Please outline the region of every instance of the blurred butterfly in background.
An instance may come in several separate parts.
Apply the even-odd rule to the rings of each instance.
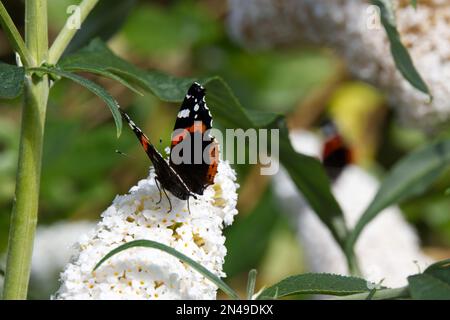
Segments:
[[[345,168],[348,165],[353,162],[353,155],[351,149],[346,145],[335,124],[331,120],[327,120],[322,123],[321,128],[325,138],[322,151],[322,162],[325,169],[327,173],[331,180],[336,180]]]

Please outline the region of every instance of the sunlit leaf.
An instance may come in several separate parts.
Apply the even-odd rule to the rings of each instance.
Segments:
[[[327,295],[342,296],[366,292],[370,292],[369,286],[367,281],[360,278],[344,276],[332,274],[319,274],[309,273],[289,277],[262,291],[257,298],[258,300],[277,299],[293,295],[306,294],[320,294]]]

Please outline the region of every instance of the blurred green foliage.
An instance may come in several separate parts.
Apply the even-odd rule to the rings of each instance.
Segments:
[[[339,71],[337,59],[324,49],[298,48],[294,50],[255,52],[244,50],[230,41],[224,26],[224,1],[187,1],[139,1],[126,20],[123,27],[110,41],[110,45],[126,59],[143,68],[162,70],[178,76],[205,76],[219,74],[227,81],[244,106],[267,111],[292,114],[303,107],[302,103],[313,93],[329,84]],[[149,161],[131,134],[124,134],[117,140],[113,120],[102,102],[75,84],[61,80],[53,89],[48,109],[43,164],[39,224],[48,224],[65,219],[97,219],[116,194],[125,193],[136,181],[147,176]],[[289,273],[299,273],[303,271],[299,245],[294,240],[294,233],[280,207],[279,201],[269,186],[255,199],[256,205],[248,212],[241,210],[233,227],[226,230],[228,254],[224,268],[232,283],[234,277],[246,276],[251,267],[265,270],[257,279],[263,283],[275,278],[264,266],[276,264],[280,257],[274,249],[278,240],[284,238],[299,254]],[[0,101],[0,253],[5,251],[8,232],[9,217],[13,197],[20,124],[20,99]],[[443,177],[425,194],[403,204],[402,208],[409,220],[417,226],[426,246],[450,247],[450,217],[449,173]],[[120,85],[108,80],[101,82],[140,125],[153,141],[163,140],[158,149],[163,150],[168,144],[178,106],[162,102],[149,95],[139,96]],[[393,117],[388,115],[377,132],[381,143],[371,140],[373,151],[372,158],[364,162],[381,175],[405,154],[431,138],[415,130],[402,128]],[[383,107],[381,100],[373,97],[374,105],[363,112],[336,107],[336,101],[325,96],[320,102],[322,106],[331,107],[336,118],[355,118],[348,125],[357,133],[362,131],[361,121],[367,121],[369,111],[375,113]],[[65,21],[67,6],[75,2],[68,0],[51,0],[48,6],[53,37]],[[348,87],[343,79],[337,88],[347,88],[339,97],[339,104],[348,105],[345,101],[362,93],[360,85]],[[241,185],[246,186],[249,167],[236,167]],[[270,267],[277,276],[285,271]],[[45,298],[36,290],[32,290],[36,298]],[[118,155],[115,150],[119,150],[129,156]],[[12,61],[12,52],[9,52],[8,61]]]

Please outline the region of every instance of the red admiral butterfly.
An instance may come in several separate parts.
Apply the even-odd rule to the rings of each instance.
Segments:
[[[169,161],[165,160],[162,156],[142,131],[131,119],[126,113],[120,110],[123,118],[129,125],[136,135],[148,156],[153,164],[156,175],[156,181],[159,189],[158,181],[160,183],[165,194],[165,190],[169,191],[178,198],[184,200],[188,200],[191,196],[196,199],[198,195],[202,195],[206,187],[213,184],[217,171],[218,165],[218,145],[214,138],[210,136],[208,130],[212,128],[212,117],[205,101],[205,89],[196,82],[192,84],[187,93],[182,104],[176,120],[171,142],[170,157]],[[189,142],[188,148],[181,149],[180,157],[185,152],[183,159],[187,159],[187,161],[174,161],[174,148],[183,142]],[[197,161],[198,155],[194,154],[200,150],[202,161]],[[201,148],[196,147],[195,142],[201,141]],[[200,135],[201,140],[196,139],[196,135]]]
[[[322,130],[325,135],[325,139],[324,146],[322,152],[322,162],[326,171],[326,172],[331,179],[334,180],[340,175],[345,167],[349,164],[353,162],[353,156],[351,150],[347,147],[333,122],[328,121],[322,125]]]

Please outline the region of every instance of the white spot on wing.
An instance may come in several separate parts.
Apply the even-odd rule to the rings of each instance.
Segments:
[[[198,111],[199,109],[199,105],[197,104],[195,104],[194,109],[194,111]]]
[[[181,110],[178,114],[178,118],[185,118],[189,117],[190,111],[189,109],[185,109]]]

